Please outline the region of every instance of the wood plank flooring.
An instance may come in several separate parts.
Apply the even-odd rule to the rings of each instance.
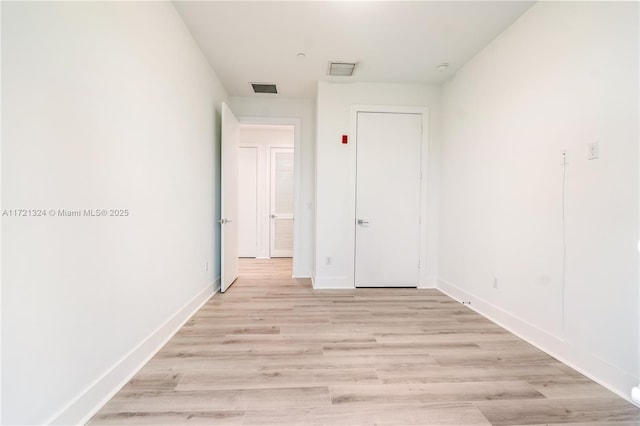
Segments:
[[[314,291],[309,281],[291,279],[291,259],[253,260],[241,259],[241,278],[224,294],[216,294],[129,383],[92,418],[91,425],[168,424],[263,425],[539,425],[623,426],[640,425],[639,409],[436,290],[396,289],[363,289],[340,291]]]

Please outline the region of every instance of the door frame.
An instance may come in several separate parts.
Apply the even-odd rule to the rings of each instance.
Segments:
[[[301,217],[302,206],[301,205],[301,151],[301,119],[292,117],[272,117],[250,116],[238,116],[239,124],[274,125],[294,125],[294,219],[293,240],[293,264],[292,273],[293,277],[304,277],[305,275],[301,274],[299,270],[299,253],[301,245],[299,239],[301,234],[300,230],[301,220],[295,220],[296,217]]]
[[[357,179],[357,145],[358,141],[357,130],[357,116],[359,112],[382,113],[396,113],[421,114],[422,131],[421,148],[422,157],[421,166],[422,177],[420,187],[421,196],[420,211],[420,264],[418,288],[426,285],[427,281],[426,273],[427,269],[427,236],[430,231],[427,219],[427,210],[430,199],[427,192],[428,184],[428,153],[429,117],[429,111],[427,107],[413,106],[371,105],[351,105],[350,130],[352,145],[349,151],[349,216],[350,220],[348,236],[348,243],[352,250],[352,256],[349,257],[347,267],[349,271],[349,281],[355,289],[355,270],[356,248],[355,244],[356,226],[356,201]]]

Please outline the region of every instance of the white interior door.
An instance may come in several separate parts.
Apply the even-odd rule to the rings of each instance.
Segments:
[[[356,179],[356,214],[355,287],[417,287],[419,279],[420,233],[422,114],[358,112],[357,121],[356,160],[357,164]]]
[[[239,147],[239,222],[241,225],[239,228],[239,257],[246,257],[255,258],[257,255],[258,232],[257,227],[258,216],[257,212],[258,204],[258,151],[257,147]]]
[[[222,106],[221,145],[221,217],[220,221],[221,227],[221,292],[226,291],[237,278],[239,273],[238,256],[238,202],[239,178],[238,174],[239,160],[239,122],[227,105],[223,102]]]
[[[271,148],[270,153],[270,163],[271,175],[270,184],[271,188],[270,193],[271,224],[270,229],[270,257],[293,257],[293,218],[294,204],[294,150],[291,148]]]

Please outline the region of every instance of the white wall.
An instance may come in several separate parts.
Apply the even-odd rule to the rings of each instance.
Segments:
[[[294,149],[294,127],[285,125],[241,125],[240,132],[240,147],[254,150],[255,158],[251,158],[251,163],[240,163],[240,176],[241,182],[246,175],[255,179],[255,199],[245,199],[240,193],[240,215],[245,216],[253,222],[248,228],[243,221],[240,226],[240,256],[249,257],[270,258],[270,233],[272,221],[270,217],[271,195],[271,148],[287,148]],[[245,185],[252,185],[246,181]],[[254,234],[249,236],[247,232]]]
[[[535,5],[513,25],[459,71],[443,88],[443,126],[439,287],[458,298],[472,301],[472,306],[626,397],[639,377],[638,256],[635,248],[638,231],[638,113],[638,2],[542,2]],[[563,285],[562,150],[567,151],[566,182],[566,280]],[[587,160],[588,143],[600,143],[600,159]]]
[[[289,125],[260,125],[242,124],[240,130],[240,146],[255,146],[292,147],[294,146],[294,128]]]
[[[310,277],[313,271],[314,241],[314,166],[315,144],[315,112],[312,100],[308,99],[296,99],[261,97],[246,98],[242,97],[230,98],[230,107],[242,123],[267,124],[290,124],[292,119],[299,121],[299,132],[300,142],[295,151],[296,163],[298,167],[299,179],[295,189],[298,194],[299,211],[295,213],[295,249],[293,269],[293,275],[297,277]]]
[[[429,112],[427,182],[425,195],[427,216],[426,231],[423,243],[426,249],[423,255],[420,282],[420,287],[434,287],[437,274],[437,217],[440,128],[440,90],[437,86],[369,83],[340,84],[320,82],[318,87],[317,108],[317,120],[318,124],[316,155],[316,240],[315,260],[316,264],[314,284],[317,288],[353,288],[353,242],[350,237],[354,223],[351,198],[355,187],[355,173],[351,166],[351,159],[355,154],[354,131],[351,127],[351,106],[356,105],[412,106],[427,107]],[[340,138],[344,134],[350,135],[351,143],[343,145]],[[327,266],[326,257],[331,257],[331,264]]]
[[[213,285],[220,272],[216,247],[219,243],[219,228],[214,226],[219,190],[219,106],[226,95],[170,2],[36,3],[2,2],[2,209],[128,209],[128,217],[2,217],[2,424],[79,423],[129,377],[190,314],[213,293]]]

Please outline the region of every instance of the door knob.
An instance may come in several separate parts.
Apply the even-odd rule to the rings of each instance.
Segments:
[[[357,219],[357,224],[360,225],[365,225],[370,223],[367,220],[363,219]]]
[[[223,218],[219,220],[219,223],[222,224],[231,223],[232,221],[232,220],[224,218]]]
[[[277,217],[277,215],[273,214],[271,214],[271,218],[274,219],[278,218]]]

